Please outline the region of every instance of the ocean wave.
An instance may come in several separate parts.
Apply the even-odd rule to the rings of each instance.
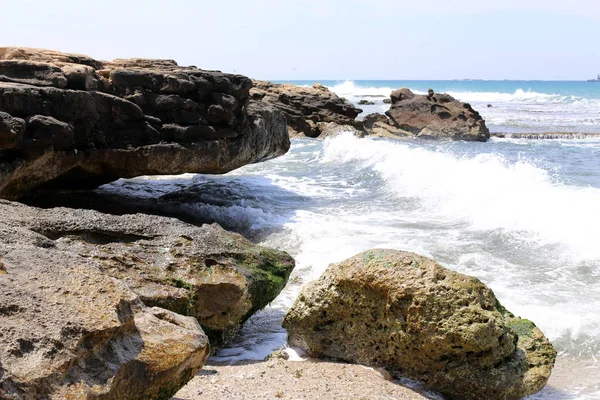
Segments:
[[[557,181],[551,172],[537,165],[535,160],[507,161],[501,154],[483,153],[472,156],[462,156],[399,143],[359,139],[345,135],[334,140],[325,141],[324,160],[357,163],[378,173],[385,181],[387,190],[402,198],[418,198],[426,215],[455,220],[469,221],[470,229],[481,230],[501,229],[517,233],[527,234],[530,240],[536,240],[542,243],[559,243],[571,246],[579,257],[600,259],[600,249],[597,245],[597,239],[600,235],[600,215],[595,211],[600,201],[600,189],[569,186]]]
[[[600,105],[600,101],[574,96],[568,96],[556,94],[541,93],[520,88],[511,93],[507,92],[447,91],[447,93],[459,100],[466,102],[481,103],[515,103],[538,104],[569,104],[584,105],[591,104]],[[386,87],[362,86],[353,81],[349,80],[343,82],[329,87],[329,89],[340,96],[352,99],[380,96],[389,97],[392,91],[401,87]],[[425,91],[416,90],[407,85],[415,94],[426,94]]]
[[[379,96],[386,98],[390,96],[391,92],[398,88],[384,87],[363,87],[358,85],[353,81],[348,80],[338,84],[328,87],[331,91],[335,93],[339,96],[347,98],[350,100],[368,97]]]
[[[535,159],[509,160],[499,153],[462,154],[439,147],[431,148],[383,140],[361,139],[343,135],[325,141],[322,162],[326,164],[344,164],[354,174],[361,170],[372,171],[380,178],[374,185],[382,187],[390,196],[381,204],[387,211],[384,216],[363,209],[356,227],[348,226],[337,228],[347,232],[354,230],[359,237],[357,241],[373,237],[379,247],[400,248],[433,257],[453,269],[479,278],[491,286],[506,307],[517,314],[534,320],[562,351],[577,356],[597,354],[600,344],[600,321],[593,318],[600,304],[600,291],[589,287],[600,274],[600,249],[596,243],[600,233],[600,214],[596,212],[600,199],[600,189],[568,185],[560,180],[552,169]],[[374,230],[368,235],[359,235],[362,225]],[[579,293],[586,293],[587,302],[583,305]],[[566,316],[557,320],[557,314]]]
[[[451,91],[447,93],[462,101],[468,102],[479,103],[488,102],[492,103],[503,102],[509,103],[513,102],[520,103],[533,103],[568,104],[579,101],[579,102],[586,101],[585,99],[574,96],[566,96],[555,94],[550,94],[542,93],[521,89],[517,89],[514,93],[492,92],[455,92]]]

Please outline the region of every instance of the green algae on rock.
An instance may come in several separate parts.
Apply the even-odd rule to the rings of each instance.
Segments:
[[[429,259],[412,253],[390,250],[371,250],[329,267],[320,279],[306,286],[285,318],[283,325],[288,331],[289,345],[303,348],[312,356],[333,358],[367,365],[384,367],[398,377],[407,377],[418,380],[452,399],[517,399],[541,390],[549,378],[557,353],[538,328],[530,321],[516,318],[501,305],[491,290],[477,279],[448,270]]]
[[[284,287],[295,264],[293,258],[284,252],[255,245],[239,234],[229,233],[216,224],[207,224],[199,227],[187,224],[176,219],[142,214],[115,216],[88,210],[77,210],[64,208],[42,209],[0,200],[0,219],[8,226],[17,226],[40,234],[58,249],[73,252],[97,262],[104,273],[125,283],[148,306],[161,307],[180,314],[195,317],[210,339],[213,352],[234,336],[249,317],[270,303]]]

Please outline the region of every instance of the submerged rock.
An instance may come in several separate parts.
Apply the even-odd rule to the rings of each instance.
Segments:
[[[340,125],[354,125],[354,120],[362,111],[344,98],[339,97],[322,85],[316,84],[311,87],[302,87],[290,84],[278,84],[270,82],[254,80],[250,94],[253,99],[272,106],[283,112],[287,120],[288,127],[291,136],[299,136],[318,137],[321,133],[322,123],[334,123]]]
[[[404,88],[393,91],[391,95],[391,108],[385,113],[397,128],[410,132],[420,138],[431,139],[445,139],[475,141],[485,141],[490,138],[490,133],[479,113],[472,108],[468,103],[463,103],[446,94],[435,93],[430,89],[429,95],[417,95],[408,89]]]
[[[363,99],[358,102],[359,105],[375,105],[375,102]]]
[[[87,261],[106,274],[124,283],[148,306],[156,306],[181,314],[197,318],[209,337],[214,351],[236,334],[245,320],[272,301],[284,287],[294,266],[294,260],[286,253],[254,245],[240,235],[227,232],[215,224],[196,227],[171,218],[139,214],[119,216],[103,214],[95,211],[58,208],[45,210],[0,200],[0,218],[7,229],[13,227],[25,230],[56,251],[73,253],[80,257],[80,263],[85,266]]]
[[[289,148],[289,139],[283,114],[264,103],[250,100],[249,93],[252,83],[249,78],[191,67],[181,67],[171,60],[151,60],[137,59],[108,62],[97,61],[85,56],[38,49],[0,48],[0,198],[15,199],[39,186],[63,188],[92,188],[116,179],[144,175],[177,174],[186,172],[203,173],[224,173],[247,164],[262,161],[284,154]]]
[[[12,208],[2,201],[2,224],[0,231],[0,398],[20,400],[55,399],[165,399],[170,397],[200,370],[209,354],[208,340],[197,321],[157,307],[146,307],[135,293],[123,283],[103,273],[100,260],[59,245],[58,241],[5,219],[5,212],[12,213],[23,211],[25,207]]]
[[[517,399],[541,390],[548,380],[557,353],[542,333],[532,322],[515,317],[500,305],[493,292],[477,279],[445,269],[433,261],[415,254],[391,250],[371,250],[329,267],[323,276],[303,289],[294,305],[286,316],[283,325],[288,331],[289,345],[303,348],[314,357],[328,357],[373,366],[383,366],[398,377],[407,377],[421,381],[451,398],[458,399]]]

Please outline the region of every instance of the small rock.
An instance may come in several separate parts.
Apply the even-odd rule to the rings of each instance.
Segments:
[[[374,105],[375,103],[371,101],[363,99],[358,102],[359,105]]]

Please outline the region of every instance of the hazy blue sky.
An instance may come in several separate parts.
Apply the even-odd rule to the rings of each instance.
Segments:
[[[104,0],[98,1],[72,0],[46,1],[24,0],[0,0],[3,19],[0,28],[1,44],[49,48],[70,52],[78,52],[102,59],[134,57],[174,58],[181,64],[241,73],[256,78],[273,79],[441,79],[464,78],[504,79],[585,79],[600,73],[600,0],[503,0],[490,2],[483,0],[273,0],[157,1]]]

